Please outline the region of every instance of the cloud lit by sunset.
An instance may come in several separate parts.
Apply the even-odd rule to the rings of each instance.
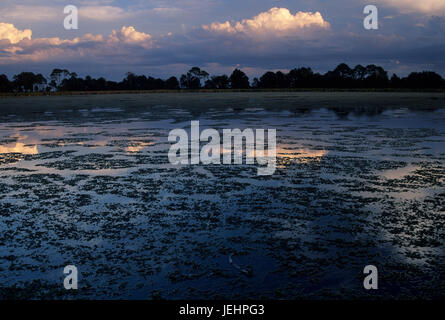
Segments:
[[[0,23],[0,40],[8,40],[13,44],[17,43],[24,39],[31,39],[32,33],[31,29],[20,30],[16,28],[13,24],[7,23]]]
[[[273,36],[288,34],[301,31],[303,29],[315,28],[322,29],[329,29],[330,26],[328,22],[323,19],[322,15],[318,12],[314,13],[310,12],[298,12],[293,15],[287,8],[279,8],[273,7],[269,11],[261,13],[251,19],[244,19],[239,22],[231,23],[227,21],[223,23],[219,23],[215,22],[209,25],[205,25],[202,27],[206,30],[218,32],[225,32],[233,34],[238,33],[244,33],[250,35],[258,35],[269,34]]]
[[[137,4],[120,1],[100,1],[90,4],[80,1],[72,1],[79,9],[79,30],[67,30],[63,29],[63,5],[53,0],[46,0],[32,5],[25,1],[0,3],[0,64],[5,74],[12,76],[18,68],[32,69],[44,74],[58,66],[63,66],[82,75],[101,76],[118,80],[129,71],[139,71],[161,77],[180,74],[197,64],[210,72],[219,72],[240,67],[252,76],[256,76],[269,69],[289,70],[297,66],[310,65],[317,71],[323,72],[343,60],[349,64],[376,63],[395,73],[405,75],[414,70],[430,68],[445,73],[445,40],[442,36],[445,30],[445,2],[437,0],[414,1],[410,0],[376,0],[381,18],[379,31],[366,32],[363,28],[363,7],[371,1],[365,0],[351,2],[344,0],[328,3],[316,1],[307,6],[290,1],[280,1],[279,5],[271,1],[245,1],[234,10],[228,10],[230,5],[209,0],[197,1],[146,2]],[[427,62],[419,47],[428,49],[429,58]]]

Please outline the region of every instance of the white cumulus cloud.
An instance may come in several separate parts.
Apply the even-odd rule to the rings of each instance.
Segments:
[[[4,40],[5,39],[9,40],[12,44],[15,44],[19,42],[24,39],[31,39],[32,35],[32,30],[28,29],[22,30],[17,29],[13,24],[7,23],[0,23],[0,40]]]
[[[143,32],[138,31],[132,26],[123,26],[119,31],[115,30],[113,30],[111,36],[110,34],[109,40],[112,42],[122,42],[131,44],[150,45],[151,35]]]
[[[308,29],[329,29],[330,25],[322,16],[319,12],[304,12],[300,11],[293,14],[286,8],[279,8],[275,7],[266,12],[263,12],[250,19],[243,19],[242,21],[232,22],[227,21],[222,23],[216,22],[209,25],[203,25],[203,29],[210,31],[222,33],[235,34],[239,33],[254,36],[269,35],[273,36],[288,35],[300,31],[304,31]]]
[[[76,37],[71,39],[65,39],[57,37],[47,38],[37,38],[31,39],[32,34],[31,30],[26,30],[22,31],[18,30],[11,24],[0,23],[0,40],[7,39],[10,41],[0,41],[0,64],[23,61],[50,61],[59,58],[83,58],[103,56],[129,57],[136,51],[146,50],[154,47],[154,41],[151,35],[143,32],[138,31],[132,26],[124,26],[118,30],[113,30],[109,36],[105,37],[99,34],[95,35],[88,33],[80,37]]]

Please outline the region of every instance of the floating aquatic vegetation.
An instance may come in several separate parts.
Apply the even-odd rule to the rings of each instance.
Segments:
[[[108,109],[78,107],[82,112],[53,111],[45,115],[49,120],[34,119],[35,115],[19,123],[14,116],[0,125],[0,298],[150,298],[230,298],[241,299],[264,298],[369,298],[373,296],[362,290],[362,273],[364,265],[377,264],[382,278],[378,298],[443,297],[445,290],[445,189],[445,113],[441,109],[416,115],[408,110],[379,110],[377,115],[338,114],[324,109],[310,109],[303,112],[268,110],[254,105],[277,103],[276,97],[249,101],[241,108],[236,98],[223,108],[181,108],[181,99],[158,97],[159,101],[154,107],[136,106],[138,100],[124,98]],[[220,165],[172,166],[167,157],[169,146],[167,135],[172,127],[185,127],[191,120],[200,120],[203,125],[216,128],[257,127],[277,128],[277,169],[273,176],[257,176],[255,165],[226,166]],[[80,290],[73,292],[62,290],[63,266],[75,263],[81,275]],[[215,98],[214,105],[223,103]]]

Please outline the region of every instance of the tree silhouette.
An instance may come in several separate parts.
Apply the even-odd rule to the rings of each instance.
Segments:
[[[46,78],[42,76],[44,75],[39,74],[35,74],[31,72],[23,72],[19,74],[14,76],[13,87],[16,91],[21,92],[26,91],[24,92],[29,92],[38,91],[40,85],[46,84],[47,82]]]
[[[268,71],[270,72],[266,72],[263,76],[260,77],[259,82],[259,87],[262,88],[268,88],[266,89],[276,88],[277,83],[276,79],[276,75],[274,72]]]
[[[362,81],[365,79],[367,71],[366,68],[361,65],[358,65],[353,69],[352,74],[352,78],[357,81]]]
[[[209,76],[209,75],[206,71],[202,70],[198,67],[194,67],[190,69],[189,72],[190,73],[194,76],[200,78],[198,79],[202,79],[206,80]]]
[[[353,75],[353,71],[347,64],[343,63],[341,63],[334,69],[333,74],[337,77],[341,79],[352,79]]]
[[[102,77],[95,79],[90,76],[81,79],[76,73],[63,69],[53,69],[48,78],[51,81],[47,85],[47,80],[43,75],[30,72],[23,72],[13,76],[13,81],[9,81],[7,75],[0,75],[0,92],[25,92],[58,90],[59,91],[100,91],[123,90],[158,90],[162,89],[175,90],[180,88],[189,89],[199,89],[203,86],[208,89],[241,89],[252,88],[256,89],[295,88],[391,88],[432,89],[445,88],[445,81],[438,73],[430,71],[413,72],[406,77],[401,78],[394,73],[389,80],[387,71],[380,66],[371,64],[365,67],[359,64],[352,69],[345,63],[341,63],[335,69],[324,74],[316,73],[309,67],[303,67],[292,69],[288,73],[267,71],[260,78],[254,78],[250,87],[249,77],[242,71],[236,68],[230,76],[222,75],[209,77],[209,73],[197,67],[193,67],[185,74],[181,75],[180,80],[173,76],[166,80],[128,72],[121,82],[109,81]]]
[[[56,68],[55,70],[54,68],[50,75],[50,86],[51,86],[55,89],[59,88],[59,87],[63,81],[65,79],[71,76],[71,73],[66,69],[60,69]]]
[[[380,87],[385,87],[387,86],[389,81],[387,71],[385,71],[382,67],[374,65],[368,65],[366,68],[366,72],[365,85],[369,87],[379,88]]]
[[[230,83],[230,87],[233,89],[246,89],[250,87],[249,79],[247,75],[242,71],[238,69],[235,69],[232,73],[229,79]]]
[[[0,92],[9,92],[11,89],[11,83],[6,75],[2,74],[0,76]]]
[[[288,83],[289,88],[295,88],[310,87],[315,86],[313,83],[314,77],[315,77],[313,72],[311,68],[301,67],[303,68],[293,69],[286,75]]]
[[[189,89],[197,89],[201,88],[201,80],[205,80],[208,79],[209,75],[206,71],[202,70],[198,67],[192,67],[185,75],[181,75],[180,81],[181,87]]]
[[[255,77],[252,82],[252,88],[259,89],[257,88],[261,88],[260,80],[256,77]]]
[[[276,83],[276,88],[289,88],[289,81],[287,77],[287,75],[280,71],[278,71],[275,73]]]
[[[390,87],[395,88],[401,88],[402,86],[402,81],[400,77],[395,74],[393,74],[390,80]]]
[[[443,85],[444,81],[440,75],[434,72],[429,71],[425,71],[423,72],[414,72],[412,73],[405,79],[406,87],[411,88],[435,88],[439,87]]]
[[[173,76],[171,77],[165,81],[164,86],[165,89],[170,90],[176,90],[180,88],[179,82],[177,78]]]
[[[214,76],[205,82],[205,88],[208,89],[226,89],[230,87],[230,81],[228,76],[226,75],[222,75],[218,76]]]

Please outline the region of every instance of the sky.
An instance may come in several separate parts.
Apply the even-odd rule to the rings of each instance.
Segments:
[[[129,72],[164,78],[174,75],[179,76],[193,66],[198,66],[213,74],[230,74],[234,68],[240,68],[251,77],[258,76],[269,70],[285,72],[296,67],[308,66],[318,72],[327,72],[343,61],[352,66],[374,64],[382,65],[388,72],[404,76],[413,71],[432,70],[445,76],[445,0],[260,0],[98,0],[94,1],[72,0],[2,0],[0,4],[0,72],[11,76],[23,71],[31,71],[48,75],[53,68],[64,68],[83,76],[88,75],[120,81]],[[379,14],[379,30],[366,30],[363,25],[365,6],[370,4],[377,6]],[[78,30],[65,30],[63,22],[66,16],[63,8],[68,5],[74,5],[79,9]]]

